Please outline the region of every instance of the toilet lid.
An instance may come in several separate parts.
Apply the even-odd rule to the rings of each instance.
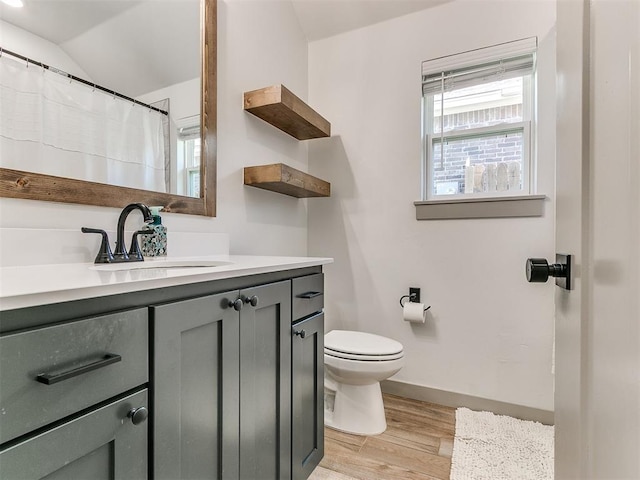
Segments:
[[[333,330],[324,335],[324,343],[325,349],[330,351],[326,353],[336,352],[336,356],[345,356],[340,354],[348,354],[350,358],[360,355],[377,357],[382,356],[396,356],[404,351],[402,344],[394,340],[381,336],[369,333],[340,330]]]

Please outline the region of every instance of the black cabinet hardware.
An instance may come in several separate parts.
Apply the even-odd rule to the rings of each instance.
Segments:
[[[37,375],[36,380],[41,383],[48,385],[51,385],[68,379],[106,366],[115,363],[120,362],[122,359],[120,355],[114,354],[106,354],[101,360],[76,368],[67,371],[62,373],[53,375],[49,374],[41,374]]]
[[[308,292],[307,292],[297,295],[297,298],[309,299],[314,298],[323,294],[322,292],[314,291],[310,291]]]
[[[142,423],[147,419],[148,415],[148,411],[146,407],[142,406],[142,407],[135,408],[130,410],[127,415],[131,420],[134,425],[138,425]]]
[[[242,309],[243,304],[243,300],[239,298],[235,300],[229,300],[228,305],[229,308],[233,308],[234,310],[239,311]]]
[[[244,298],[244,303],[249,304],[254,307],[258,305],[259,301],[259,300],[258,296],[254,295],[253,296]]]

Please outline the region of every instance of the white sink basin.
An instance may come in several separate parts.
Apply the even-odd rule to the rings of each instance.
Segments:
[[[128,262],[108,264],[96,264],[89,267],[90,269],[102,271],[125,271],[145,269],[165,269],[169,268],[173,269],[180,268],[208,268],[229,265],[233,262],[229,262],[214,260],[200,260],[196,259],[192,260],[184,259],[178,260],[156,259],[152,259],[141,262]]]

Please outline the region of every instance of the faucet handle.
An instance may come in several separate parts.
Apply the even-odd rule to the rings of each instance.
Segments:
[[[109,243],[108,234],[104,230],[85,227],[82,227],[81,230],[84,233],[94,233],[101,234],[102,236],[101,244],[97,255],[93,263],[112,263],[114,259]]]
[[[139,230],[134,232],[132,236],[129,253],[128,252],[129,257],[129,261],[144,261],[137,238],[138,235],[152,234],[156,231],[147,229],[148,230]]]

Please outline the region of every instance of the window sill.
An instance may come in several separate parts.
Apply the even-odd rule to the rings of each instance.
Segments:
[[[463,198],[421,201],[414,202],[416,209],[416,220],[460,219],[483,218],[524,217],[535,217],[544,215],[544,203],[547,197],[543,195],[523,195],[525,196],[481,198],[467,199]]]

